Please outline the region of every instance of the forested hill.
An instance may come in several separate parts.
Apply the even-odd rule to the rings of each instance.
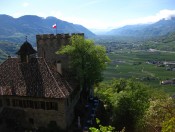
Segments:
[[[29,37],[28,38],[28,41],[34,46],[36,46],[36,34],[54,34],[56,33],[56,29],[53,29],[52,27],[56,22],[57,26],[57,33],[84,33],[86,38],[91,38],[95,37],[95,34],[94,34],[86,28],[80,25],[75,24],[64,21],[61,20],[54,17],[50,17],[44,18],[38,16],[30,15],[26,15],[18,18],[14,18],[10,16],[6,15],[0,15],[0,63],[4,61],[7,57],[8,55],[12,55],[13,56],[19,47],[25,40],[25,36]]]
[[[20,47],[21,46],[13,43],[7,42],[1,42],[0,40],[0,64],[5,60],[6,60],[9,55],[11,56],[15,56],[17,54],[15,54]]]
[[[6,15],[0,15],[0,41],[8,41],[12,42],[19,43],[23,42],[26,35],[27,35],[29,39],[32,44],[36,42],[35,39],[36,34],[52,34],[56,33],[55,29],[52,28],[52,25],[56,23],[57,23],[57,33],[84,33],[86,37],[91,38],[95,36],[95,34],[94,34],[86,28],[80,25],[75,24],[71,23],[58,19],[54,17],[50,17],[44,18],[32,15],[26,15],[18,18],[14,18],[10,16]]]
[[[163,19],[155,23],[151,24],[136,25],[132,25],[121,27],[123,28],[114,29],[108,32],[107,34],[110,35],[128,36],[138,37],[151,38],[158,36],[162,36],[172,32],[175,32],[175,17],[170,18],[172,19],[167,20]]]

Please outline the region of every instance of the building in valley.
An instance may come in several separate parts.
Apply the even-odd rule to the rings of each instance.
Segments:
[[[72,122],[75,116],[75,106],[78,101],[80,97],[81,89],[79,86],[78,81],[74,79],[69,71],[69,59],[71,59],[66,56],[54,54],[62,45],[66,45],[69,41],[71,35],[67,34],[59,34],[55,35],[51,34],[44,35],[36,35],[37,45],[37,52],[27,40],[23,44],[17,53],[18,57],[14,58],[10,57],[0,65],[0,129],[5,126],[8,127],[7,124],[16,125],[20,124],[23,129],[32,128],[37,129],[40,127],[44,127],[50,124],[56,124],[60,128],[64,130],[68,129]],[[77,34],[80,35],[85,35],[83,34]]]

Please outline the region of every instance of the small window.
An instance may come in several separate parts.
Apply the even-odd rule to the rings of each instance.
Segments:
[[[15,107],[16,105],[14,98],[12,101],[13,106]]]
[[[30,101],[28,100],[26,100],[26,108],[30,108]]]
[[[23,107],[26,108],[27,106],[27,101],[25,100],[23,100]]]
[[[23,107],[23,105],[22,100],[19,100],[19,107]]]
[[[19,100],[15,99],[15,106],[17,106],[18,108],[19,104]]]
[[[46,108],[47,110],[51,110],[51,102],[46,102]]]
[[[34,102],[34,108],[37,109],[38,109],[38,104],[37,103],[39,102],[35,101]]]
[[[52,109],[54,110],[58,110],[58,103],[54,102],[52,102]]]
[[[46,102],[46,109],[49,110],[58,110],[58,104],[55,102]]]
[[[37,108],[40,109],[41,109],[41,101],[38,101],[37,104]]]
[[[45,111],[45,102],[44,101],[40,101],[41,105],[41,109],[44,109]]]
[[[34,108],[33,100],[32,102],[30,99],[29,103],[30,101],[30,108]]]
[[[6,102],[7,106],[10,106],[10,99],[6,99]]]

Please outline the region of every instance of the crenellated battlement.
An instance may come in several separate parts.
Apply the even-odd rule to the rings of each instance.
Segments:
[[[84,36],[84,33],[74,33],[70,34],[66,33],[68,34],[55,34],[57,35],[52,34],[48,34],[36,35],[36,39],[38,40],[43,39],[67,39],[74,35]]]
[[[64,55],[60,55],[56,54],[56,50],[57,52],[61,47],[69,44],[70,42],[71,35],[72,36],[76,35],[83,36],[84,38],[84,33],[74,33],[70,34],[55,34],[57,35],[51,34],[46,34],[36,35],[37,45],[38,57],[42,57],[45,58],[46,61],[52,64],[53,64],[58,61],[60,61],[62,62],[62,66],[65,70],[69,65],[68,64],[68,57],[67,57]]]

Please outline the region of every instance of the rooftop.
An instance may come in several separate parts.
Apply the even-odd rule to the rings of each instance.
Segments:
[[[70,95],[73,90],[73,85],[69,85],[69,82],[53,68],[49,67],[45,60],[42,58],[31,58],[31,60],[27,63],[21,63],[19,58],[8,58],[7,60],[0,65],[0,95],[6,95],[27,96],[37,97],[54,98],[65,98]]]
[[[26,55],[35,54],[38,52],[34,49],[33,49],[32,45],[26,40],[22,45],[19,50],[19,51],[15,53],[18,55]]]

